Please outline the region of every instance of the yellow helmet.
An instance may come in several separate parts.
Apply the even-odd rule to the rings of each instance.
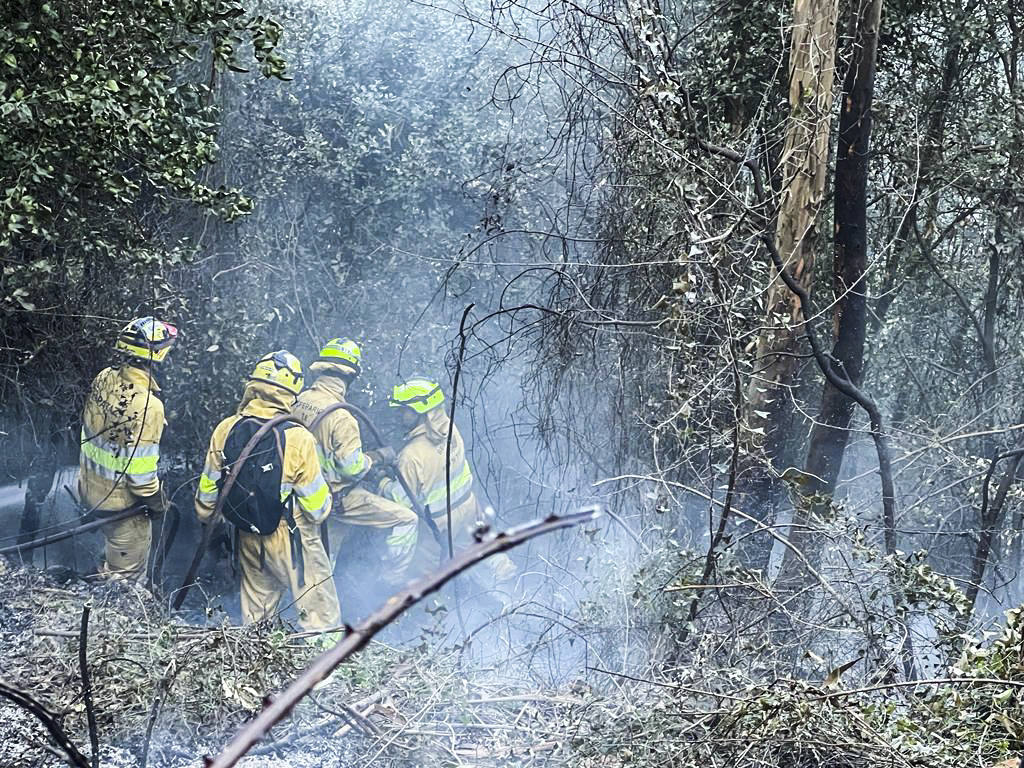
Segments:
[[[421,377],[417,377],[395,386],[389,398],[389,406],[394,407],[408,407],[420,414],[428,413],[441,405],[446,400],[439,384],[432,380]]]
[[[169,350],[175,342],[178,332],[177,327],[150,316],[135,319],[123,328],[114,345],[115,349],[146,361],[161,362],[165,359]]]
[[[262,357],[250,375],[249,380],[268,383],[285,389],[296,396],[302,391],[304,381],[301,363],[297,357],[285,350],[279,350]]]
[[[321,350],[317,362],[333,364],[342,369],[347,369],[357,376],[361,371],[361,359],[362,355],[360,346],[354,341],[342,338],[334,338],[327,342]]]

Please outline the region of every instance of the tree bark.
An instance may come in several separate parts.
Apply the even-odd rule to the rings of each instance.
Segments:
[[[851,63],[844,82],[837,148],[835,175],[833,278],[835,297],[833,362],[858,387],[862,381],[867,318],[866,274],[868,258],[867,227],[867,188],[872,121],[871,116],[876,68],[877,45],[883,0],[861,0],[857,12]],[[848,440],[854,401],[825,381],[819,417],[812,428],[805,467],[811,491],[827,499],[834,493]]]
[[[1019,467],[1024,456],[1024,450],[1019,449],[994,456],[984,480],[983,487],[979,537],[971,563],[971,573],[965,593],[968,607],[957,623],[957,634],[965,632],[973,615],[997,533],[1001,529],[1004,507],[1009,490],[1017,476]],[[1009,464],[1001,479],[993,502],[989,504],[989,492],[991,479],[998,463],[1001,459],[1010,459]]]
[[[813,274],[815,248],[818,240],[817,221],[825,191],[833,94],[838,0],[795,0],[789,68],[789,96],[790,116],[787,122],[781,161],[783,182],[775,239],[779,252],[792,275],[805,289],[809,289]],[[756,445],[764,448],[770,458],[780,452],[785,436],[779,425],[786,414],[784,390],[793,382],[797,350],[800,308],[799,301],[773,271],[773,280],[768,292],[766,322],[757,342],[755,374],[749,385],[747,421]]]

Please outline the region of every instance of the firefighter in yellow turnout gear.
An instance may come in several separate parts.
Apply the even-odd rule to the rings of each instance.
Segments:
[[[331,518],[337,527],[334,532],[344,535],[353,533],[358,529],[375,529],[386,534],[384,561],[380,571],[373,576],[393,587],[402,586],[407,580],[407,574],[417,543],[418,519],[411,509],[379,495],[367,488],[367,476],[374,476],[389,457],[381,451],[364,452],[359,425],[352,413],[336,406],[344,403],[348,387],[361,370],[362,356],[360,347],[353,341],[337,338],[327,342],[309,371],[316,377],[311,387],[300,394],[292,413],[312,431],[317,441],[321,468],[335,498],[335,513]]]
[[[340,619],[339,604],[329,559],[319,536],[319,526],[329,515],[332,505],[329,489],[320,470],[314,438],[303,425],[293,422],[284,425],[280,451],[280,499],[290,511],[270,534],[265,536],[237,527],[237,543],[241,574],[241,606],[244,622],[251,623],[275,615],[285,593],[290,591],[296,602],[301,626],[308,631],[338,626]],[[213,432],[195,502],[196,514],[202,522],[210,524],[224,479],[225,445],[233,428],[245,418],[263,422],[276,416],[289,414],[303,383],[301,364],[292,354],[282,350],[261,358],[251,375],[236,413],[220,422]]]
[[[104,526],[105,558],[99,572],[104,576],[139,581],[145,580],[152,537],[151,515],[165,512],[167,501],[158,475],[159,445],[165,424],[164,407],[158,395],[159,387],[153,375],[152,365],[164,361],[178,334],[175,327],[149,316],[131,321],[121,332],[114,348],[125,355],[124,363],[102,370],[93,381],[82,417],[79,488],[81,502],[99,516],[138,507],[149,512]]]
[[[445,398],[440,386],[430,379],[414,378],[394,388],[389,401],[392,407],[401,408],[403,421],[409,429],[397,458],[397,466],[420,503],[436,522],[446,546],[447,534],[447,502],[450,494],[453,543],[456,552],[473,542],[473,533],[478,523],[484,522],[482,511],[473,488],[473,477],[461,434],[442,408]],[[485,589],[497,589],[500,597],[507,598],[508,583],[515,577],[516,568],[508,556],[500,554],[483,561],[482,570],[488,577],[477,579]],[[441,553],[440,546],[422,522],[412,570],[418,575],[437,569]],[[410,500],[398,482],[389,478],[381,481],[380,493],[410,507]],[[452,432],[451,450],[450,491],[447,482],[447,441],[449,428]]]

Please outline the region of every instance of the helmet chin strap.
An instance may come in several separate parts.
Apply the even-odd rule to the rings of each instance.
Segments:
[[[145,359],[135,355],[125,352],[119,352],[119,364],[134,367],[143,370],[152,375],[154,361]]]

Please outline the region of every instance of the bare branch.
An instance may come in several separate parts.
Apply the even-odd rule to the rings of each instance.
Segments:
[[[79,638],[79,666],[81,675],[83,700],[86,711],[92,758],[92,768],[99,768],[99,746],[98,731],[92,695],[92,690],[87,657],[88,627],[91,608],[87,603],[83,608]]]
[[[91,768],[88,760],[70,740],[55,716],[29,694],[0,682],[0,696],[7,699],[35,716],[45,727],[53,739],[65,754],[68,763],[76,768]]]

